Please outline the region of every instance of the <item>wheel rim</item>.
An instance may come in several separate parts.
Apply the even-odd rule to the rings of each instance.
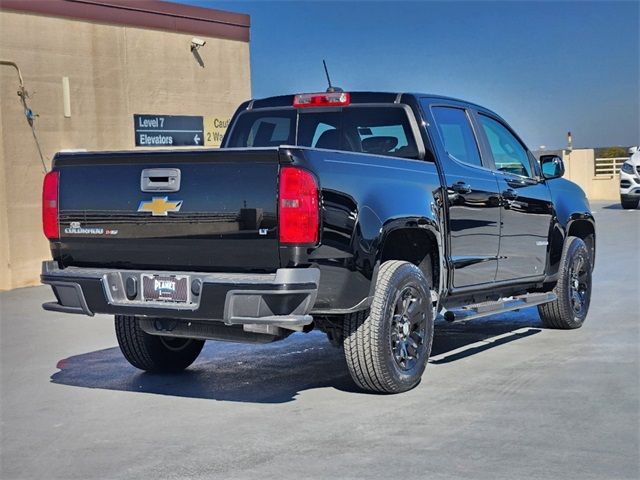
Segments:
[[[177,352],[182,350],[190,344],[191,340],[190,338],[166,337],[159,337],[161,342],[164,347],[171,351],[175,351]]]
[[[575,314],[579,314],[583,311],[588,300],[589,288],[589,275],[587,263],[582,255],[575,259],[571,266],[569,274],[569,289],[571,306]]]
[[[426,310],[427,305],[419,291],[414,286],[405,286],[398,295],[393,310],[390,334],[390,343],[395,362],[400,369],[405,371],[414,368],[424,354],[427,324]]]

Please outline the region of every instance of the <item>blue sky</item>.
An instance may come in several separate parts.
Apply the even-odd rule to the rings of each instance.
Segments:
[[[494,110],[510,122],[532,149],[544,144],[549,148],[565,146],[566,131],[572,131],[575,146],[634,145],[640,143],[639,96],[640,84],[640,3],[636,1],[622,2],[526,2],[514,1],[492,2],[267,2],[179,0],[184,3],[251,14],[251,53],[252,93],[255,98],[286,93],[324,90],[326,84],[321,62],[324,57],[329,65],[333,83],[349,90],[416,91],[454,96],[475,102]]]

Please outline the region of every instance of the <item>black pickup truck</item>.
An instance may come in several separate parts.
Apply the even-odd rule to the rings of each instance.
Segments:
[[[208,339],[248,342],[278,341],[297,331],[323,330],[335,346],[343,346],[353,380],[364,390],[401,393],[417,385],[430,355],[435,317],[443,311],[445,320],[467,319],[537,305],[543,324],[551,328],[579,328],[587,316],[595,251],[595,223],[583,190],[563,178],[562,159],[544,155],[538,162],[506,122],[496,114],[473,103],[437,96],[420,94],[330,91],[246,101],[235,112],[220,149],[57,154],[43,187],[43,225],[54,259],[43,263],[42,282],[51,286],[57,300],[42,305],[47,311],[114,315],[117,339],[124,355],[133,366],[150,371],[178,371],[191,365]]]

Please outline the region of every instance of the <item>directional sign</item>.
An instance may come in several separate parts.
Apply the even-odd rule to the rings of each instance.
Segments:
[[[158,115],[142,114],[134,114],[135,145],[142,147],[198,146],[204,146],[204,139],[203,116],[195,116]]]
[[[205,146],[220,147],[224,135],[229,125],[230,121],[229,117],[220,117],[204,116],[205,140]]]

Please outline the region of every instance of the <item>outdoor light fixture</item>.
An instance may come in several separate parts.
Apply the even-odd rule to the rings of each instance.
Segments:
[[[200,67],[204,68],[204,62],[198,50],[206,44],[206,41],[197,37],[193,37],[191,40],[190,50],[195,59]]]
[[[191,46],[190,48],[193,53],[194,49],[196,51],[201,47],[203,47],[206,43],[206,41],[196,37],[191,38]]]

